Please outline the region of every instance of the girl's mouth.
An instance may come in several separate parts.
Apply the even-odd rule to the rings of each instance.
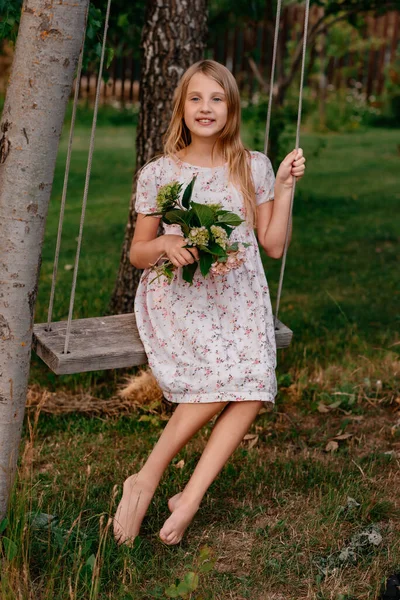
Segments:
[[[196,120],[200,125],[204,126],[208,126],[215,122],[213,119],[209,119],[205,118],[203,119],[196,119]]]

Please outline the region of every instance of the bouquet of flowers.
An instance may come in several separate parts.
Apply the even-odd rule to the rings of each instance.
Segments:
[[[180,203],[180,194],[184,185],[174,180],[160,188],[156,200],[159,211],[151,214],[161,217],[163,222],[167,224],[179,224],[186,243],[184,248],[197,247],[200,260],[182,267],[182,278],[192,285],[194,275],[199,265],[202,276],[207,276],[210,271],[215,274],[224,274],[237,267],[245,261],[244,252],[249,243],[239,242],[229,243],[229,238],[234,228],[244,221],[237,214],[223,209],[221,204],[204,204],[193,202],[191,198],[196,179],[195,175],[184,191]],[[171,282],[177,267],[167,258],[161,265],[153,264],[150,270],[158,274],[152,281],[163,275]]]

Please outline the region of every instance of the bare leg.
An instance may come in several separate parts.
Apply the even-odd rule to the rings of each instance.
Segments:
[[[166,521],[160,531],[160,536],[163,541],[170,545],[179,543],[186,528],[199,508],[200,503],[205,493],[243,438],[249,427],[256,417],[262,405],[262,401],[245,401],[241,402],[231,402],[219,416],[201,457],[188,483],[179,498],[175,498],[175,507],[171,515]]]
[[[203,404],[182,404],[178,405],[149,456],[145,464],[139,472],[128,477],[123,484],[123,495],[116,512],[113,523],[114,535],[118,543],[131,542],[138,535],[141,523],[160,480],[166,468],[172,459],[203,425],[229,403],[216,402]]]

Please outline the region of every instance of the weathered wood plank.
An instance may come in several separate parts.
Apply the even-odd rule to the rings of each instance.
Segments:
[[[278,319],[276,321],[275,333],[276,345],[277,349],[287,348],[290,344],[293,336],[293,331],[291,330]]]
[[[32,348],[37,354],[49,367],[56,374],[68,374],[99,370],[131,367],[147,363],[147,358],[138,332],[134,313],[73,320],[72,325],[68,353],[64,354],[64,342],[66,333],[67,321],[51,323],[51,331],[47,331],[47,323],[34,325]],[[293,334],[291,330],[278,320],[275,332],[277,349],[289,347]]]
[[[147,359],[142,343],[139,337],[134,313],[74,320],[72,324],[68,354],[63,354],[67,321],[51,323],[52,331],[46,331],[47,323],[38,324],[34,326],[32,347],[41,359],[57,374],[67,374],[98,370],[128,367],[145,364]]]

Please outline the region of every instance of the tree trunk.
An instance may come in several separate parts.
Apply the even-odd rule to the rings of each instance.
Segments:
[[[163,2],[152,0],[148,2],[141,44],[142,58],[139,99],[140,103],[140,111],[136,142],[137,154],[132,193],[119,270],[109,309],[110,314],[119,314],[132,312],[136,290],[140,279],[141,271],[133,267],[129,260],[129,251],[136,221],[136,214],[134,210],[136,187],[136,173],[147,161],[163,151],[162,138],[169,124],[172,108],[173,93],[183,72],[193,63],[202,58],[205,45],[206,29],[206,0],[196,0],[177,2],[170,0]]]
[[[41,259],[41,251],[58,146],[66,107],[72,88],[73,79],[82,43],[88,0],[79,0],[75,3],[50,3],[44,0],[24,0],[13,65],[0,126],[0,325],[0,521],[6,513],[10,491],[14,478],[25,407],[30,361],[33,321]]]

